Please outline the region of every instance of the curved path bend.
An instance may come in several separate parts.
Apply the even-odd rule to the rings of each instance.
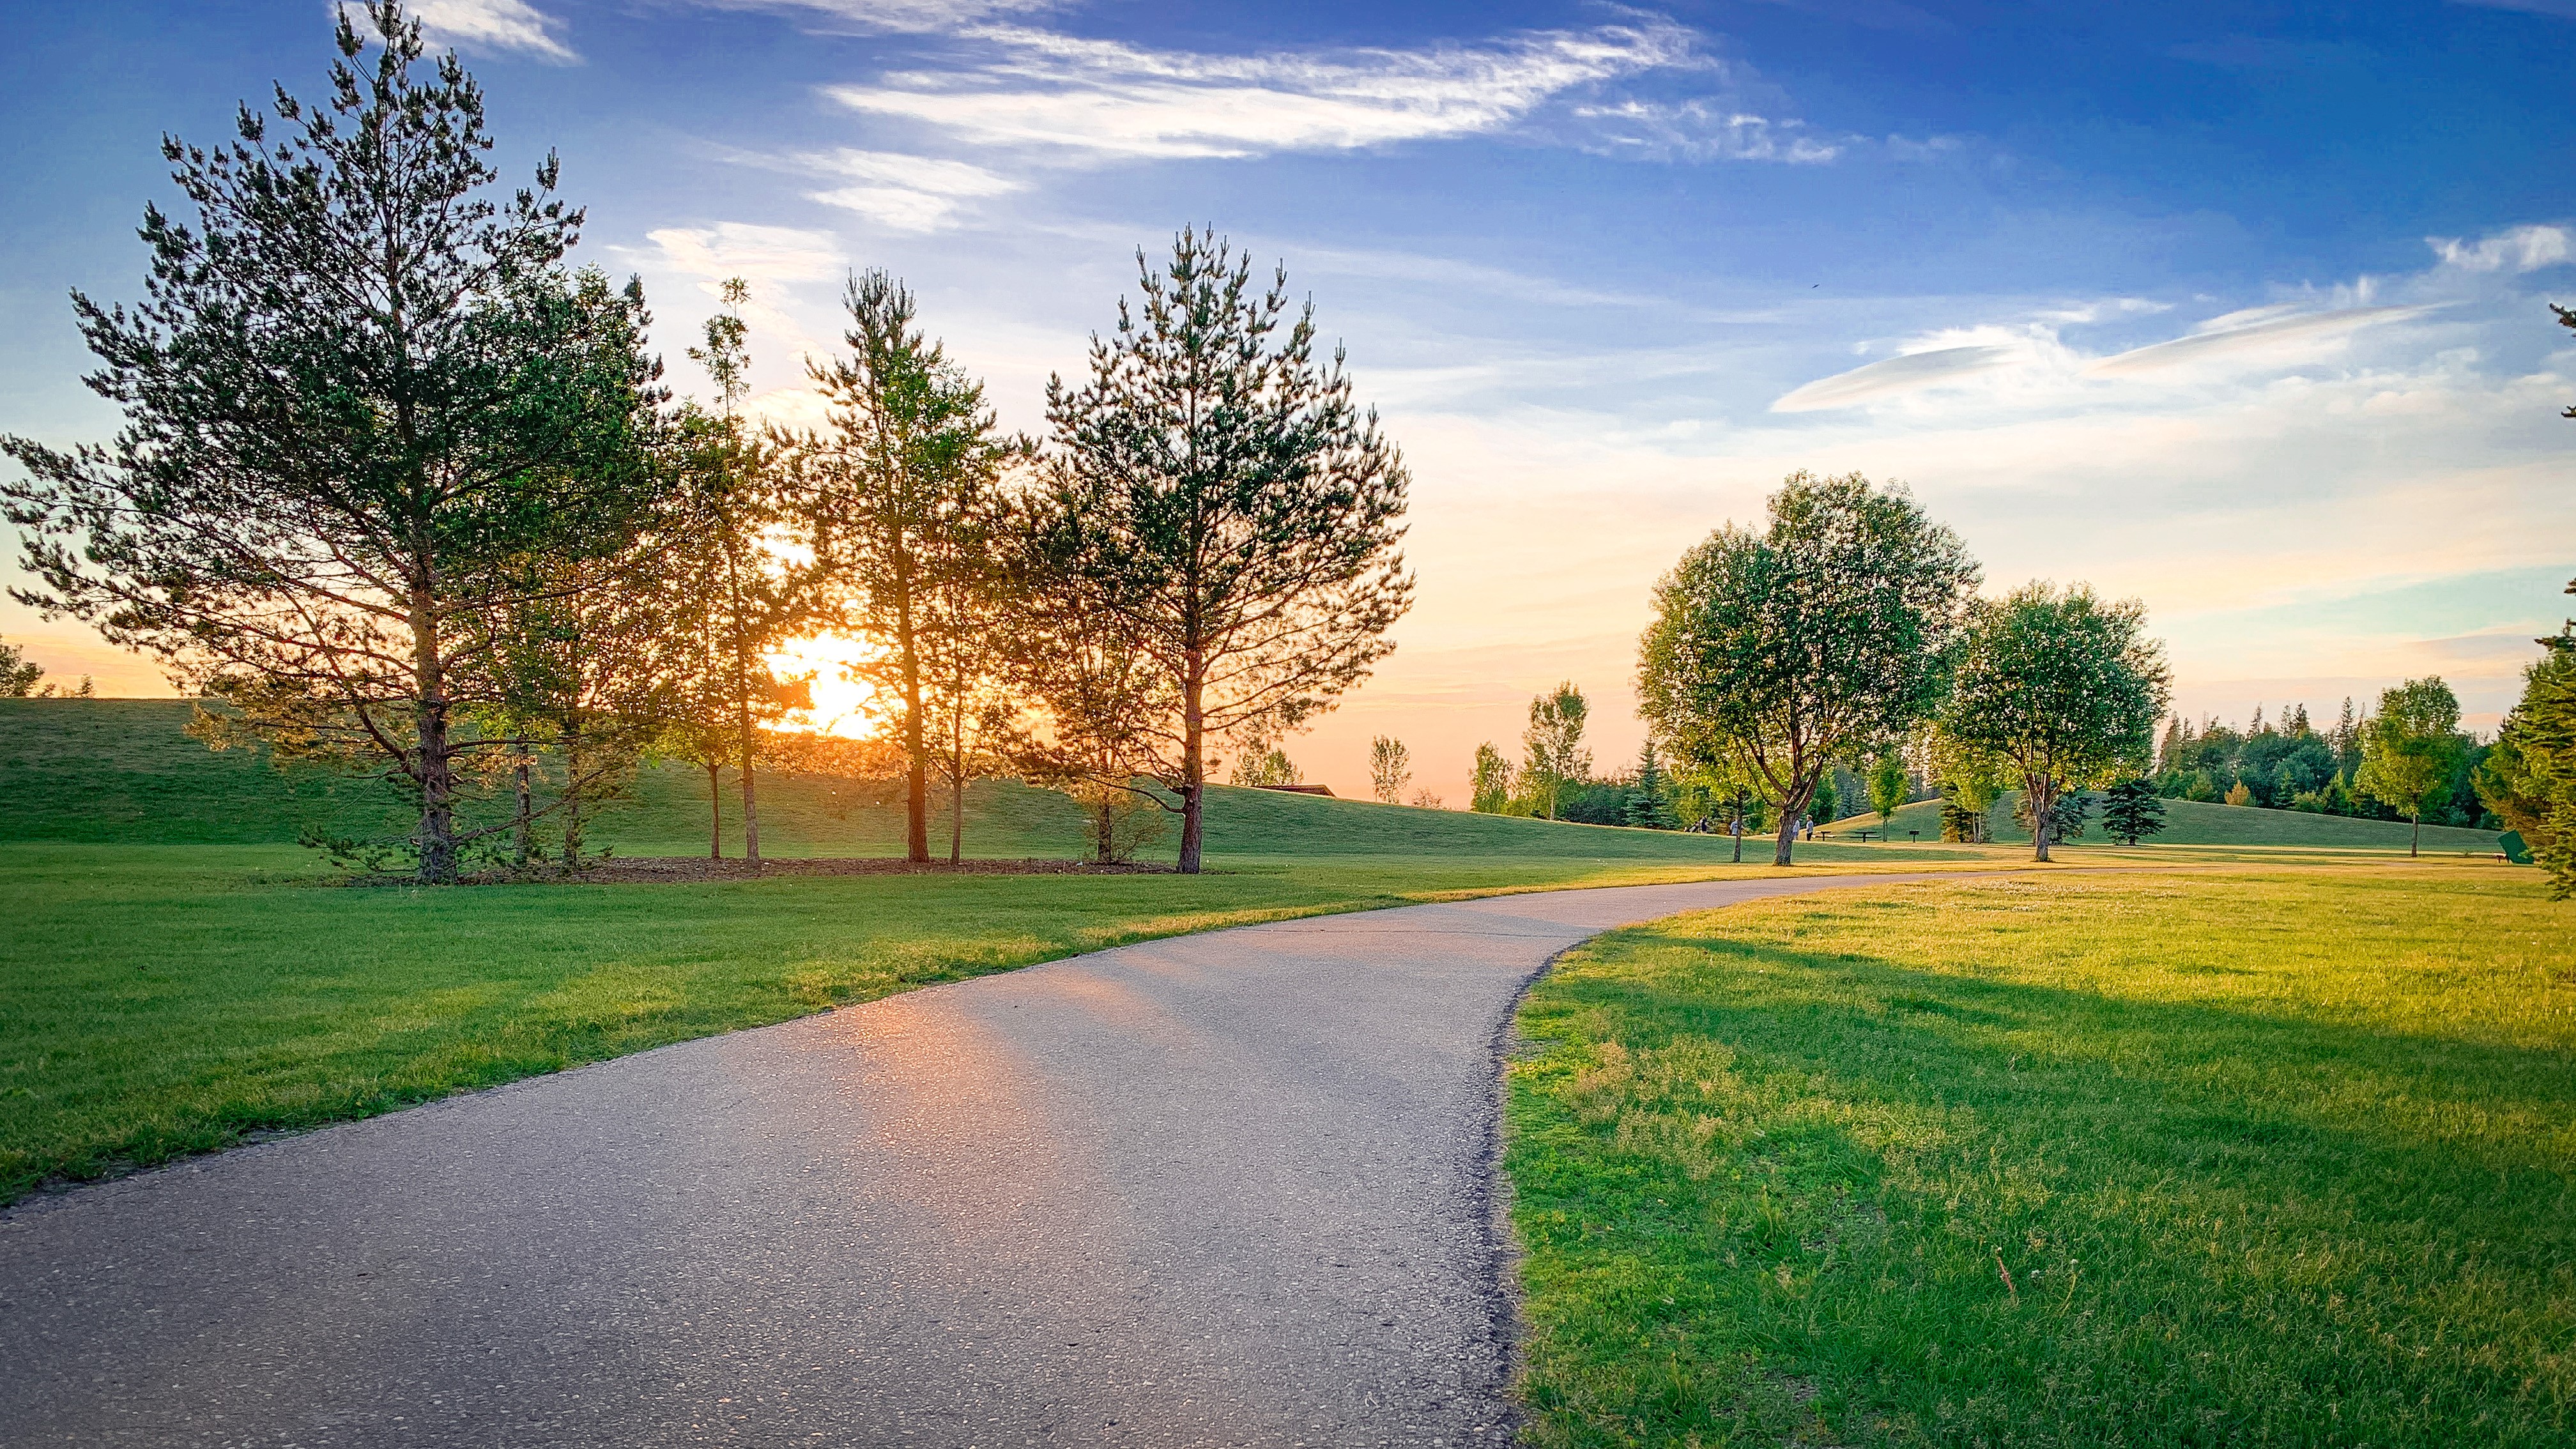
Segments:
[[[1750,899],[1913,877],[1853,876],[1574,890],[1320,917],[1151,942],[928,989],[757,1030],[705,1038],[39,1200],[0,1217],[0,1442],[9,1445],[439,1446],[880,1445],[1459,1445],[1507,1442],[1511,1320],[1495,1204],[1496,1056],[1515,997],[1554,954],[1605,928]]]

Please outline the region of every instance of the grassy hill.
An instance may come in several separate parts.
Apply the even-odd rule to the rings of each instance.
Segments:
[[[183,733],[193,707],[182,700],[0,700],[0,840],[141,844],[292,844],[308,829],[352,838],[399,835],[409,824],[389,787],[304,766],[276,767],[258,750],[212,751]],[[1724,839],[1418,809],[1266,791],[1218,788],[1209,794],[1208,825],[1211,853],[1290,856],[1553,857],[1650,861],[1710,861],[1732,851]],[[761,775],[763,851],[777,855],[896,855],[902,850],[903,811],[889,795],[825,778]],[[965,850],[989,858],[1079,856],[1085,848],[1081,815],[1064,796],[1014,782],[981,782],[968,793]],[[610,807],[590,836],[624,854],[702,854],[707,844],[707,783],[702,772],[663,765],[642,771],[627,799]],[[729,772],[724,782],[727,855],[740,854],[738,786]],[[1176,827],[1150,855],[1171,856]],[[944,848],[945,812],[932,833]]]
[[[2407,850],[2410,828],[2404,823],[2179,800],[2167,800],[2164,832],[2151,838],[2156,844],[2212,846],[2267,846],[2324,849]],[[2427,825],[2422,831],[2422,850],[2441,853],[2499,851],[2499,832]],[[1940,839],[1940,803],[1925,799],[1900,808],[1890,828],[1900,841],[1912,830],[1927,842]],[[1992,813],[1991,838],[1997,843],[2028,844],[2030,834],[2011,819],[2020,793],[2009,792]],[[1875,813],[1845,819],[1827,829],[1835,837],[1883,828]],[[2097,813],[2080,845],[2105,843]]]

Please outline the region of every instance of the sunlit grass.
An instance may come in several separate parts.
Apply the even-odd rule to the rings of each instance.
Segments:
[[[1618,933],[1573,954],[1530,996],[1521,1021],[1540,1051],[1511,1068],[1509,1163],[1526,1257],[1530,1436],[1540,1445],[1893,1444],[2566,1444],[2576,1428],[2576,918],[2521,870],[2103,876],[1964,882],[1760,905]]]

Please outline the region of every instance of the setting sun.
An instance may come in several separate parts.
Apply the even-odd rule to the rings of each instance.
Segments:
[[[885,732],[891,717],[889,704],[874,685],[850,676],[850,666],[882,656],[884,646],[864,637],[837,632],[793,640],[764,656],[771,669],[782,679],[804,678],[809,682],[814,708],[790,714],[783,723],[787,728],[854,739],[874,738]]]

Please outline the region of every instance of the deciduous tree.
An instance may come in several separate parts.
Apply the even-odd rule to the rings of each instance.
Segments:
[[[1217,237],[1184,230],[1161,269],[1139,255],[1141,311],[1122,303],[1114,333],[1094,340],[1087,381],[1049,383],[1049,486],[1033,512],[1051,565],[1047,587],[1072,596],[1123,632],[1171,681],[1171,709],[1139,724],[1157,747],[1151,773],[1178,800],[1181,871],[1201,868],[1208,742],[1250,729],[1285,729],[1329,706],[1393,647],[1384,635],[1408,605],[1413,584],[1398,552],[1407,480],[1398,452],[1354,401],[1340,352],[1319,363],[1311,306],[1292,312],[1283,269],[1266,290],[1253,288],[1250,266]]]
[[[2456,697],[2439,677],[2411,680],[2382,693],[2377,713],[2361,726],[2362,764],[2355,783],[2359,790],[2407,816],[2410,822],[2410,857],[2419,853],[2421,813],[2446,794],[2463,746],[2458,730],[2460,709]]]
[[[1373,796],[1380,802],[1391,805],[1402,803],[1405,788],[1412,778],[1409,752],[1400,740],[1386,736],[1375,736],[1371,742],[1371,779]]]
[[[2106,603],[2081,583],[2063,590],[2035,581],[2002,598],[1977,603],[1957,648],[1950,695],[1937,727],[1956,746],[2005,762],[2019,778],[2030,815],[2035,859],[2046,861],[2062,792],[2090,789],[2150,766],[2157,724],[2168,702],[2169,676],[2160,642],[2146,635],[2144,607],[2134,600]]]
[[[1779,810],[1775,863],[1791,864],[1794,828],[1833,758],[1854,756],[1909,731],[1939,698],[1938,652],[1955,630],[1978,573],[1954,533],[1929,521],[1901,487],[1875,487],[1859,475],[1821,479],[1799,472],[1771,497],[1763,531],[1728,526],[1689,552],[1655,589],[1655,617],[1641,643],[1640,690],[1646,718],[1679,758],[1694,765],[1722,766],[1757,782]]]
[[[1471,810],[1476,813],[1508,814],[1517,788],[1517,770],[1514,764],[1489,741],[1477,746],[1471,770]]]
[[[1590,751],[1582,742],[1588,716],[1588,703],[1571,681],[1561,683],[1554,691],[1533,697],[1529,710],[1529,722],[1523,737],[1524,754],[1520,783],[1543,818],[1555,820],[1562,791],[1589,779],[1592,762]]]

